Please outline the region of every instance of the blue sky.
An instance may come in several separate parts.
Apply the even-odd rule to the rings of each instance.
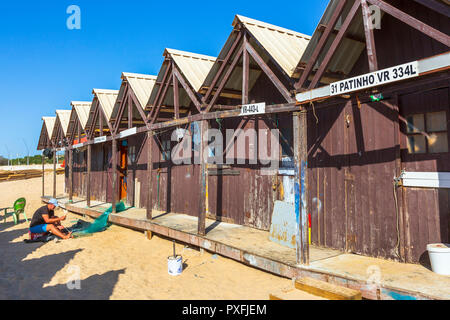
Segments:
[[[31,155],[38,154],[36,149],[42,123],[41,116],[54,116],[55,109],[70,109],[70,100],[92,101],[92,88],[119,89],[121,72],[132,72],[157,75],[163,59],[162,55],[165,47],[209,55],[217,56],[232,29],[231,24],[236,13],[307,34],[312,34],[326,7],[328,0],[266,1],[214,1],[208,2],[186,1],[149,1],[139,0],[117,1],[98,0],[44,1],[1,1],[0,6],[0,112],[0,155],[7,157],[7,148],[12,157],[27,155],[25,140]],[[70,5],[78,5],[81,10],[81,30],[69,30],[65,24],[70,15],[65,12]]]

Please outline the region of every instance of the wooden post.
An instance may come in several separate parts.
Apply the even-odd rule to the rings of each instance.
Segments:
[[[246,46],[248,42],[248,38],[246,32],[244,35],[244,42],[243,63],[243,71],[242,92],[242,104],[248,104],[249,102],[249,54],[245,46]]]
[[[92,149],[92,145],[90,144],[88,144],[87,149],[87,186],[86,190],[87,196],[86,194],[87,200],[87,207],[90,207],[91,203],[90,204],[91,196],[91,186],[90,179],[91,175]]]
[[[296,256],[297,264],[309,265],[309,239],[308,235],[309,231],[308,220],[308,207],[307,202],[308,200],[307,169],[307,114],[305,108],[300,112],[294,113],[293,118],[294,140],[294,154],[295,176],[295,210],[297,226],[296,231]]]
[[[53,198],[56,198],[56,154],[57,150],[55,147],[53,155]]]
[[[201,120],[200,123],[200,148],[199,152],[200,158],[200,173],[199,178],[200,192],[199,206],[198,225],[198,234],[204,236],[205,234],[206,215],[207,189],[207,168],[205,159],[207,155],[207,153],[205,157],[206,148],[207,144],[207,128],[208,124],[207,120]]]
[[[148,159],[147,166],[147,180],[148,184],[147,197],[147,218],[148,220],[152,220],[152,210],[153,206],[152,201],[152,169],[153,165],[152,156],[153,134],[153,131],[148,131],[147,136]]]
[[[116,213],[116,208],[117,188],[117,140],[113,137],[112,144],[112,150],[111,154],[112,158],[112,171],[113,175],[112,182],[112,213]]]
[[[366,47],[368,58],[369,68],[370,72],[378,71],[378,65],[377,56],[374,37],[373,29],[371,28],[370,15],[370,11],[366,0],[361,0],[362,11],[366,42]]]
[[[68,156],[69,154],[69,161],[67,162],[69,167],[69,202],[72,202],[73,200],[73,149],[69,149]]]
[[[45,186],[44,179],[45,181],[44,175],[45,177],[45,157],[43,153],[42,156],[42,197],[46,196],[45,195]]]

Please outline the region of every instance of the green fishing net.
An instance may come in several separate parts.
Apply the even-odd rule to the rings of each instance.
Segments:
[[[74,238],[92,235],[94,233],[105,231],[109,226],[108,220],[109,216],[112,212],[112,205],[100,216],[91,223],[82,220],[78,220],[77,223],[69,228],[67,229],[73,234]],[[118,213],[126,210],[126,206],[123,202],[119,202],[121,203],[116,204],[116,212]]]

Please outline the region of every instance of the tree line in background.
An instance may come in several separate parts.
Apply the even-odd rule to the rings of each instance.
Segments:
[[[10,165],[26,165],[27,163],[27,157],[22,157],[24,158],[19,158],[9,159]],[[40,155],[34,155],[36,156],[31,156],[30,155],[28,164],[33,165],[38,164],[42,164],[42,156]],[[0,166],[4,166],[8,165],[8,159],[2,156],[0,156]],[[51,164],[53,163],[53,159],[51,159],[45,158],[45,163],[47,164]],[[59,157],[58,155],[59,162],[62,162],[64,160],[64,156],[60,155]]]

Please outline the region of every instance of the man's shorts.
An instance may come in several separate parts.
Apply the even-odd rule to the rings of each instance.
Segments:
[[[30,232],[33,233],[46,233],[47,231],[47,224],[40,224],[42,225],[37,225],[31,228],[30,227]]]

